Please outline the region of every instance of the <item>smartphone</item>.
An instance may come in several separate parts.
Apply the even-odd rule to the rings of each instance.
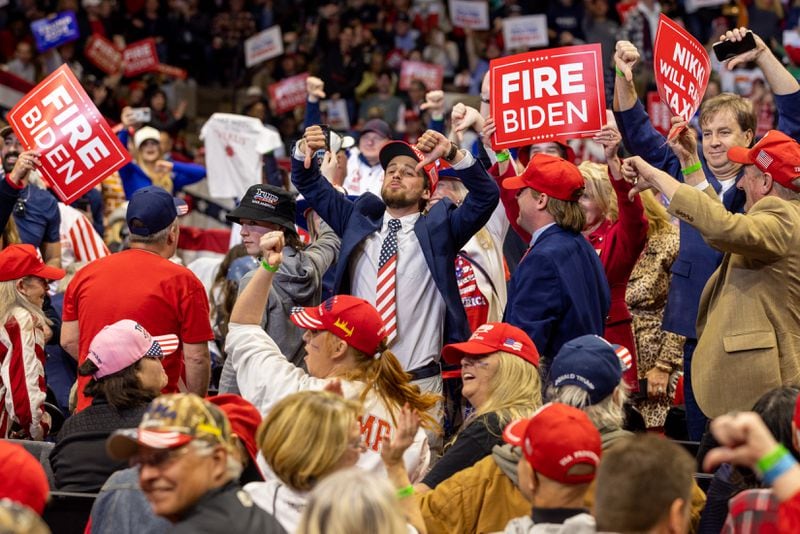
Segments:
[[[148,107],[141,107],[139,108],[132,108],[131,111],[135,122],[142,124],[147,123],[151,121],[151,109]]]
[[[756,43],[752,31],[747,31],[744,37],[741,41],[735,41],[729,40],[717,42],[713,46],[713,50],[718,60],[722,62],[726,61],[734,57],[756,48]]]

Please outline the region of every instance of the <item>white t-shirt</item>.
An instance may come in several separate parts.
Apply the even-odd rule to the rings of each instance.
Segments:
[[[261,182],[262,170],[262,155],[283,146],[280,136],[276,131],[266,128],[257,118],[239,115],[222,113],[214,113],[202,127],[200,134],[205,143],[208,186],[211,196],[215,198],[242,198],[248,187]]]
[[[258,325],[239,324],[231,322],[226,340],[225,350],[232,362],[241,396],[250,402],[265,416],[276,402],[293,393],[310,390],[323,390],[329,380],[313,377],[287,360],[270,336]],[[395,430],[390,412],[376,393],[370,390],[363,403],[363,412],[360,423],[367,450],[361,454],[356,466],[385,477],[386,473],[380,454],[383,436],[390,436]],[[403,458],[412,483],[420,481],[427,471],[430,461],[429,445],[424,430],[420,429]],[[364,387],[364,383],[340,380],[345,398],[358,401]]]

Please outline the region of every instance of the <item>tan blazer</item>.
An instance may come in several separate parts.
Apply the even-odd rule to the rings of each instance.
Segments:
[[[681,185],[672,200],[669,211],[698,229],[709,244],[725,253],[721,265],[708,280],[701,297],[697,320],[698,344],[692,360],[692,386],[699,406],[708,417],[715,417],[732,410],[750,410],[759,397],[769,390],[784,385],[800,385],[800,201],[788,201],[772,196],[761,199],[745,214],[732,214],[726,210],[710,186],[704,193],[688,185]]]

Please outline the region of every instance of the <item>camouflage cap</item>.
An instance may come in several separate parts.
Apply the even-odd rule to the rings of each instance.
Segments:
[[[184,445],[194,440],[201,440],[213,445],[220,444],[231,450],[235,450],[235,438],[228,419],[218,407],[194,394],[165,394],[152,401],[137,428],[117,430],[107,440],[107,451],[112,458],[123,460],[132,457],[141,446],[157,449],[173,449]]]

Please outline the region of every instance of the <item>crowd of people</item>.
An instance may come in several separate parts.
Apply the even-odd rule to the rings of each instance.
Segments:
[[[489,2],[489,31],[453,27],[448,6],[434,1],[244,2],[82,0],[50,6],[21,2],[0,9],[0,48],[8,72],[33,84],[64,62],[70,65],[132,159],[71,205],[62,203],[41,174],[44,154],[23,146],[12,126],[0,128],[0,459],[0,525],[12,532],[244,532],[306,533],[793,532],[800,524],[800,233],[800,87],[775,24],[797,25],[797,7],[761,2],[710,7],[639,1]],[[601,42],[608,108],[605,124],[589,138],[555,140],[495,151],[489,60],[513,53],[503,42],[503,20],[527,14],[545,14],[551,47]],[[644,100],[654,88],[653,39],[660,12],[678,20],[704,43],[746,40],[749,22],[756,46],[716,66],[701,106],[691,121],[673,117],[668,133],[656,129]],[[209,181],[216,152],[193,144],[203,118],[178,95],[197,87],[242,90],[232,103],[259,126],[253,135],[279,135],[280,145],[261,156],[240,197],[198,199],[193,190]],[[153,36],[161,62],[187,70],[189,83],[152,75],[131,79],[101,72],[83,56],[85,40],[94,33],[123,44]],[[76,11],[82,38],[35,56],[27,23],[64,9]],[[186,223],[214,201],[236,205],[214,213],[227,246],[217,254],[189,258],[204,231]],[[257,67],[245,67],[243,40],[277,24],[283,32],[285,53]],[[266,86],[307,71],[305,105],[280,114]],[[430,90],[420,78],[399,90],[399,69],[406,59],[436,63],[444,72],[442,88]],[[59,523],[53,502],[71,494],[90,500],[80,525]],[[730,74],[747,70],[752,93]]]

